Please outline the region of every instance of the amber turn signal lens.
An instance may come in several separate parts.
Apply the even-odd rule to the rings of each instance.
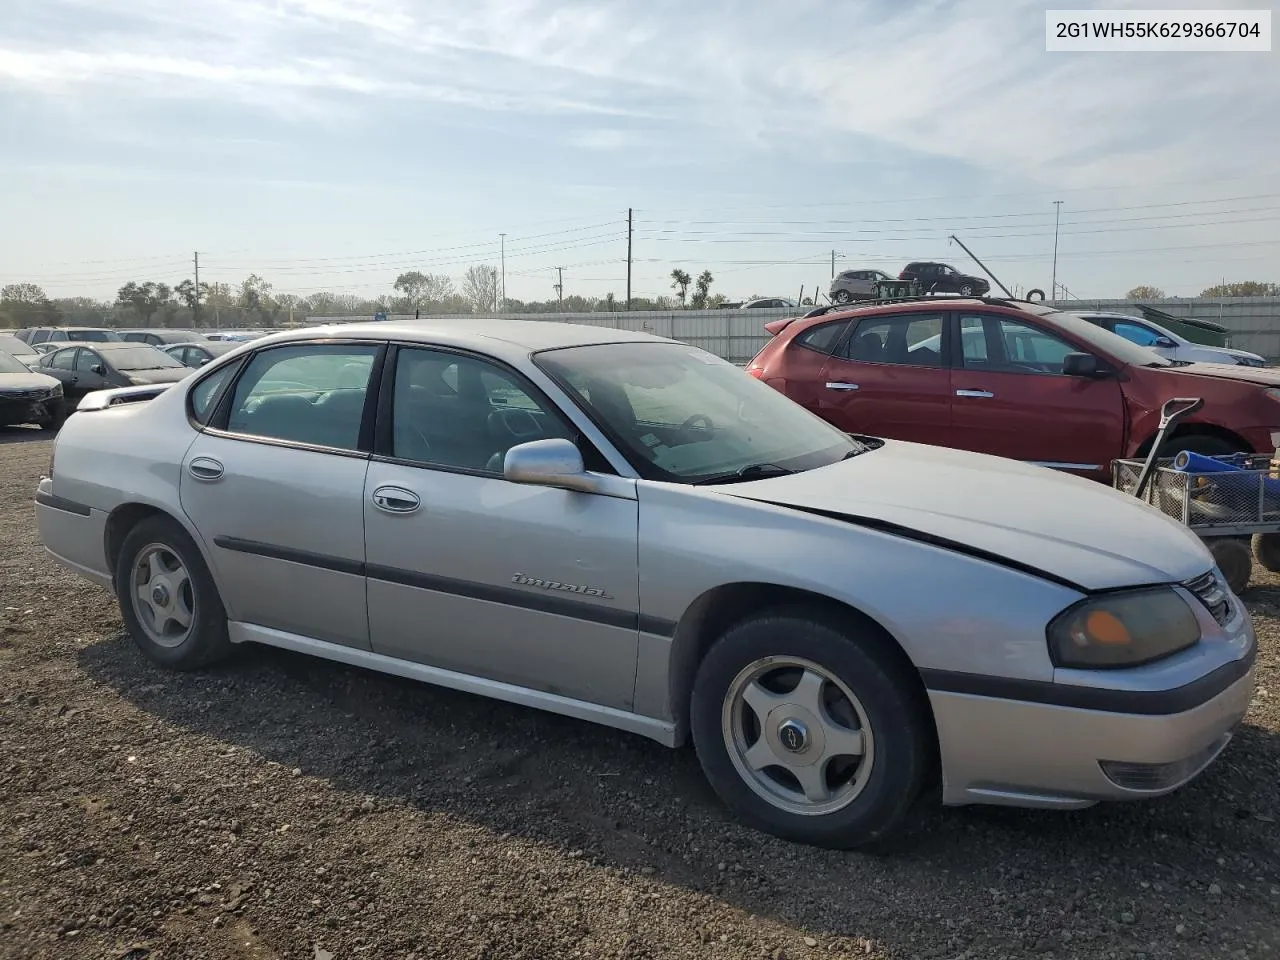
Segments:
[[[1124,645],[1132,642],[1132,637],[1122,621],[1111,612],[1103,610],[1094,610],[1085,619],[1085,628],[1092,642],[1109,645]]]

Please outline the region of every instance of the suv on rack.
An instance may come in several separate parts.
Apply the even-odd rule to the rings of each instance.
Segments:
[[[983,296],[989,292],[990,284],[984,279],[959,272],[953,267],[947,264],[936,262],[911,262],[899,274],[899,279],[916,281],[926,293],[953,293],[965,296]]]
[[[1280,370],[1170,361],[1080,317],[1035,303],[997,299],[923,297],[769,324],[773,337],[746,370],[844,431],[994,454],[1106,480],[1114,459],[1145,456],[1156,434],[1163,402],[1174,397],[1203,397],[1205,406],[1180,424],[1162,449],[1169,455],[1182,449],[1209,455],[1237,452],[1270,452],[1280,446]]]
[[[844,270],[832,280],[829,290],[829,297],[834,304],[846,304],[854,301],[878,299],[877,282],[894,279],[883,271],[875,269]]]

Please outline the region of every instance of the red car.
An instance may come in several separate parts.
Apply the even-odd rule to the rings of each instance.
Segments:
[[[834,312],[815,317],[777,320],[765,326],[774,337],[746,368],[749,372],[844,431],[964,449],[1026,461],[1107,480],[1113,459],[1145,456],[1157,431],[1162,403],[1173,397],[1203,397],[1204,407],[1180,425],[1162,450],[1167,455],[1183,449],[1205,454],[1274,451],[1280,443],[1280,370],[1171,361],[1073,315],[1038,304],[1011,300],[931,297]]]

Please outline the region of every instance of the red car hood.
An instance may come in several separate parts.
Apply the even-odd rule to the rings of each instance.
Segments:
[[[1206,377],[1252,383],[1266,387],[1280,387],[1280,368],[1268,368],[1250,367],[1231,364],[1201,363],[1193,363],[1187,366],[1161,368],[1161,372],[1165,372],[1182,376]]]

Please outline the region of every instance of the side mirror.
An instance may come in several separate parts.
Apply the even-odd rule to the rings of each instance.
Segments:
[[[1106,372],[1101,368],[1096,357],[1090,354],[1082,353],[1071,353],[1064,357],[1062,363],[1062,373],[1067,376],[1082,377],[1097,377],[1102,375]]]
[[[1176,348],[1177,344],[1172,340],[1166,337],[1161,336],[1156,339],[1153,345],[1154,346],[1162,348]]]
[[[196,367],[201,367],[205,365],[210,362],[210,358],[204,357],[206,358],[199,358],[196,363]]]
[[[514,446],[506,452],[503,469],[504,477],[511,482],[534,485],[555,487],[583,492],[594,492],[598,485],[596,478],[586,471],[581,453],[575,444],[565,439],[554,438],[528,442]]]
[[[105,367],[101,364],[94,364],[91,368],[91,372],[101,376],[101,375],[105,375]]]

